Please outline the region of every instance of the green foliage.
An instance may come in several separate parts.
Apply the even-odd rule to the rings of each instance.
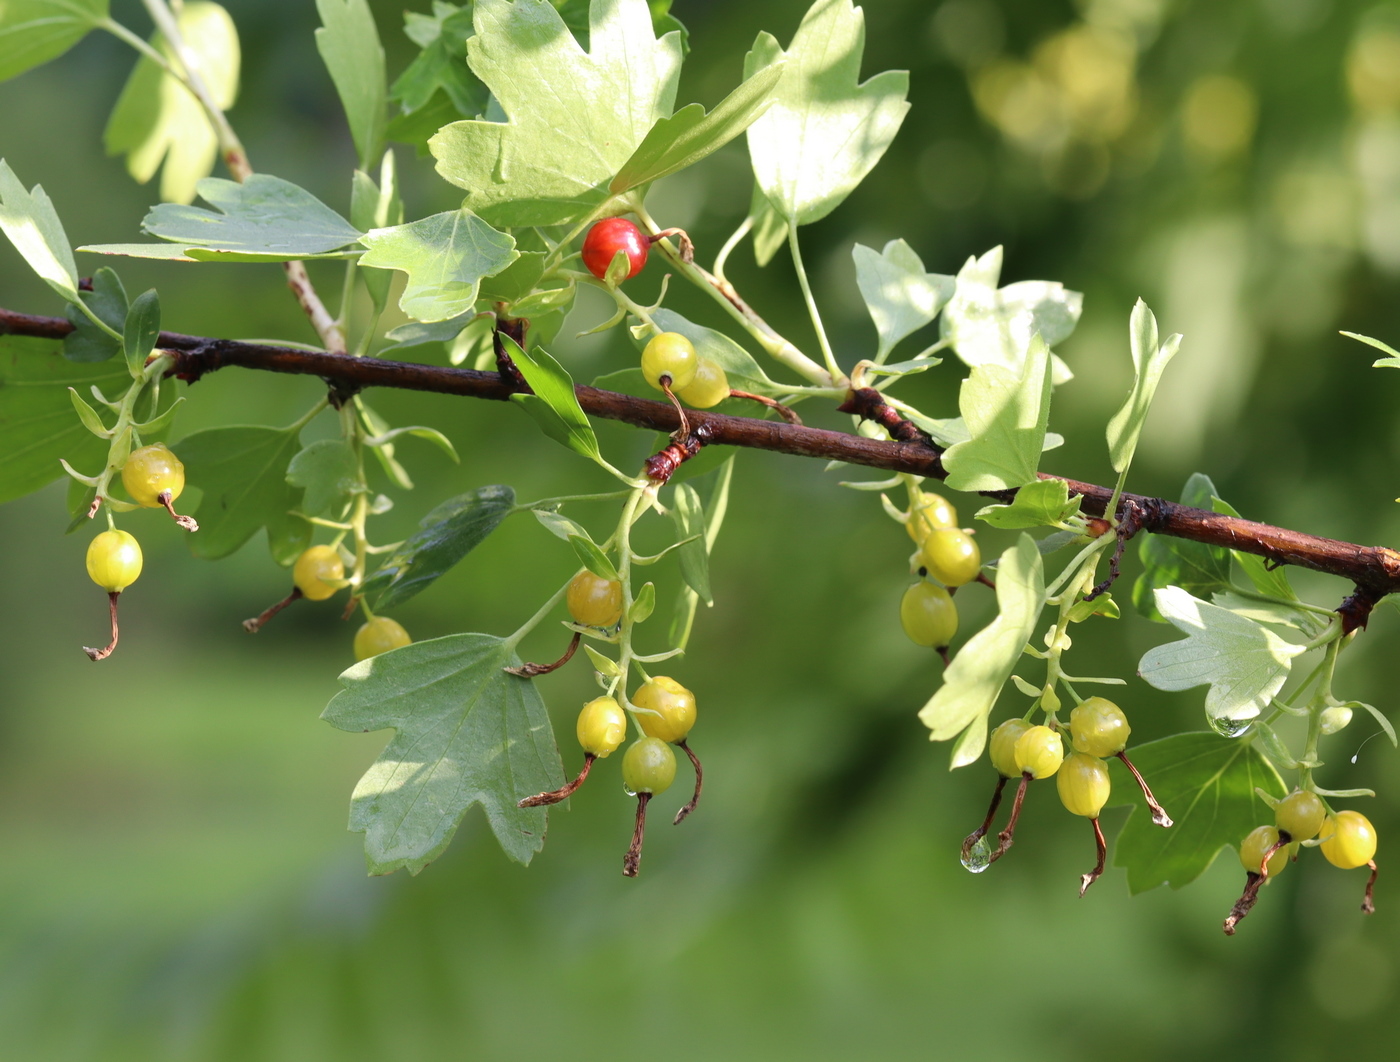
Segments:
[[[1063,480],[1053,479],[1028,483],[1019,489],[1011,504],[986,506],[975,515],[992,526],[1007,529],[1017,529],[1044,526],[1058,526],[1078,512],[1082,499],[1079,495],[1070,500],[1067,485]]]
[[[1136,783],[1119,761],[1109,763],[1115,803],[1131,803],[1134,808],[1116,841],[1114,864],[1127,869],[1129,889],[1136,894],[1166,883],[1176,890],[1194,881],[1209,867],[1223,846],[1236,846],[1255,826],[1272,821],[1273,812],[1255,791],[1261,789],[1278,799],[1287,792],[1275,769],[1245,740],[1232,741],[1210,733],[1182,733],[1133,748],[1133,762],[1152,785],[1159,801],[1167,808],[1175,823],[1169,830],[1155,826]]]
[[[359,486],[358,462],[351,446],[342,439],[323,439],[312,443],[297,453],[287,466],[286,480],[289,485],[303,491],[300,511],[306,516],[338,519]]]
[[[709,605],[713,604],[708,565],[708,554],[705,538],[705,517],[703,505],[696,489],[686,482],[676,486],[673,498],[671,514],[676,527],[678,541],[683,542],[678,551],[681,573],[686,585]]]
[[[858,243],[853,248],[857,283],[877,330],[879,341],[876,359],[883,360],[897,343],[910,334],[930,323],[954,294],[955,279],[949,276],[925,272],[923,262],[904,240],[890,240],[879,253]]]
[[[77,269],[65,231],[51,202],[41,187],[37,185],[28,192],[4,160],[0,158],[0,228],[29,265],[53,290],[70,303],[77,302]]]
[[[1037,333],[1030,339],[1023,365],[1016,371],[992,362],[975,366],[959,392],[959,408],[971,437],[948,448],[943,458],[949,487],[965,491],[997,490],[1020,487],[1035,480],[1041,453],[1044,448],[1051,396],[1050,350]]]
[[[1227,551],[1213,546],[1169,537],[1148,535],[1141,539],[1139,552],[1144,568],[1134,584],[1133,602],[1140,614],[1160,622],[1166,622],[1157,610],[1153,593],[1157,589],[1176,586],[1197,597],[1202,598],[1230,587],[1230,566]],[[1197,508],[1209,507],[1217,491],[1209,477],[1197,472],[1188,479],[1181,497],[1182,504]]]
[[[508,336],[501,336],[508,353],[534,393],[530,394],[511,394],[511,401],[522,407],[539,425],[546,435],[577,453],[596,461],[601,459],[596,436],[576,397],[572,379],[558,362],[541,349],[536,348],[527,353]]]
[[[475,32],[470,4],[464,7],[435,0],[431,16],[411,11],[405,11],[405,32],[422,50],[390,87],[390,98],[399,103],[404,114],[408,115],[427,107],[440,90],[444,100],[456,113],[453,117],[476,117],[485,110],[489,93],[466,63],[466,42]],[[444,122],[438,121],[431,126],[434,132]]]
[[[615,582],[621,579],[615,566],[603,551],[585,534],[570,534],[568,540],[582,565],[592,573],[602,579]]]
[[[385,58],[368,0],[317,0],[317,10],[324,25],[314,32],[317,48],[334,83],[346,115],[363,170],[370,170],[382,150],[387,118],[387,95]]]
[[[521,664],[512,641],[481,634],[460,634],[413,644],[361,662],[339,676],[344,689],[329,702],[322,717],[341,730],[368,731],[392,728],[397,732],[357,786],[351,800],[350,829],[364,833],[366,859],[371,873],[386,874],[405,866],[414,875],[445,850],[467,809],[480,803],[505,854],[526,865],[543,844],[547,817],[541,808],[519,809],[515,802],[534,793],[557,788],[564,779],[547,712],[533,682],[505,673],[505,668]]]
[[[149,289],[132,302],[126,315],[122,344],[128,368],[133,379],[139,379],[147,360],[158,342],[161,329],[161,317],[159,299],[156,289]]]
[[[108,0],[7,0],[0,8],[0,81],[7,80],[63,54],[108,16]]]
[[[1107,436],[1113,468],[1117,473],[1124,474],[1132,461],[1140,434],[1163,371],[1180,346],[1181,336],[1175,334],[1159,345],[1156,318],[1140,298],[1134,306],[1130,323],[1130,346],[1135,372],[1134,386],[1127,402],[1109,422]]]
[[[124,329],[128,311],[128,299],[123,285],[115,271],[107,267],[101,267],[93,275],[93,291],[80,291],[79,296],[90,312],[104,323],[110,331],[105,330],[94,323],[86,313],[71,304],[65,307],[65,316],[74,329],[64,340],[64,356],[74,362],[94,362],[106,360],[122,350],[122,344],[118,337]]]

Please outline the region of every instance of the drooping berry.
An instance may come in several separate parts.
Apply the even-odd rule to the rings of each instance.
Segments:
[[[944,587],[921,580],[907,589],[902,599],[900,609],[901,623],[906,634],[918,645],[939,648],[948,646],[958,629],[958,612],[952,597]]]
[[[730,396],[730,385],[724,369],[717,362],[701,357],[698,361],[695,376],[689,385],[674,390],[676,394],[685,402],[694,408],[705,409],[711,408]]]
[[[956,509],[943,497],[934,493],[921,491],[917,502],[912,509],[905,525],[907,532],[916,544],[921,544],[933,530],[957,528],[958,520]]]
[[[1089,697],[1070,712],[1071,741],[1075,750],[1093,756],[1102,758],[1122,752],[1126,746],[1131,730],[1125,715],[1117,705],[1103,697]]]
[[[571,617],[578,623],[591,627],[610,628],[620,621],[623,608],[623,585],[619,582],[605,579],[585,569],[577,574],[569,583],[566,593],[566,604]]]
[[[638,723],[646,735],[666,742],[679,743],[685,740],[696,720],[696,700],[694,694],[674,679],[666,676],[656,676],[645,682],[631,698],[633,705],[640,710],[637,714]]]
[[[626,736],[627,720],[625,712],[614,698],[605,696],[590,701],[581,709],[576,726],[576,733],[579,744],[588,755],[604,759],[618,748]]]
[[[1241,863],[1246,870],[1254,874],[1260,874],[1266,855],[1280,840],[1279,831],[1275,826],[1263,825],[1254,829],[1241,842],[1239,851]],[[1268,856],[1267,877],[1272,878],[1283,870],[1289,863],[1287,845],[1276,849],[1273,854]]]
[[[1012,718],[1005,721],[993,730],[989,740],[989,757],[994,768],[1002,775],[1009,778],[1019,777],[1022,768],[1016,763],[1015,748],[1021,736],[1031,729],[1031,724],[1021,718]]]
[[[353,644],[354,653],[357,660],[364,660],[382,653],[411,644],[412,640],[405,628],[395,620],[382,616],[375,616],[360,627],[355,636]]]
[[[185,473],[183,463],[162,443],[156,443],[133,451],[128,457],[122,469],[122,483],[132,500],[144,507],[157,508],[165,504],[159,499],[162,493],[169,492],[169,502],[178,499],[185,485]]]
[[[1325,823],[1322,830],[1323,838],[1320,846],[1324,855],[1333,865],[1343,869],[1350,869],[1365,865],[1373,859],[1377,849],[1377,833],[1370,821],[1362,814],[1356,811],[1346,810],[1338,813]]]
[[[932,577],[950,587],[961,586],[976,579],[980,573],[980,549],[970,535],[958,528],[943,528],[930,531],[920,544],[919,559]]]
[[[1295,790],[1276,805],[1275,812],[1277,829],[1288,833],[1293,841],[1305,841],[1316,836],[1326,821],[1326,809],[1321,799],[1311,791]]]
[[[87,572],[95,583],[109,593],[120,593],[137,580],[143,568],[143,557],[138,541],[129,532],[113,529],[98,534],[89,545],[86,555]]]
[[[314,601],[324,600],[335,594],[343,585],[344,565],[336,548],[328,545],[314,545],[307,548],[297,559],[293,568],[293,580],[295,585],[307,599]]]
[[[625,279],[630,279],[638,274],[646,264],[649,252],[649,240],[634,223],[624,218],[616,217],[601,220],[591,227],[583,242],[582,257],[585,266],[596,278],[603,279],[611,263],[618,252],[625,252],[629,265],[629,270]]]
[[[622,766],[623,783],[629,793],[655,795],[666,791],[672,784],[676,770],[675,756],[668,743],[657,737],[648,736],[633,742],[624,755]]]
[[[673,392],[689,387],[696,377],[699,359],[690,340],[680,333],[664,332],[653,337],[644,348],[641,358],[641,369],[648,383],[658,390],[664,390],[662,383],[663,376],[669,378],[669,385]]]
[[[1043,724],[1028,728],[1017,740],[1014,749],[1015,761],[1020,773],[1030,774],[1033,779],[1042,779],[1052,776],[1059,770],[1064,759],[1063,741],[1058,733]]]
[[[1107,764],[1100,758],[1080,752],[1075,752],[1066,758],[1056,775],[1058,792],[1064,806],[1073,814],[1089,818],[1097,818],[1110,794],[1111,787]]]

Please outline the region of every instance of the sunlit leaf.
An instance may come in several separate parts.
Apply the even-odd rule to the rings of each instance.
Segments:
[[[1015,529],[1057,525],[1078,511],[1083,497],[1069,498],[1067,484],[1062,480],[1054,479],[1033,482],[1021,487],[1011,504],[986,506],[975,515],[995,528]]]
[[[596,437],[591,424],[578,403],[572,379],[559,363],[538,346],[526,353],[508,336],[502,336],[507,351],[535,394],[511,394],[511,400],[525,409],[549,437],[580,454],[596,461],[600,456]]]
[[[48,196],[39,184],[28,192],[5,161],[0,158],[0,228],[35,273],[68,302],[77,302],[78,275],[71,248],[62,224]]]
[[[960,388],[959,407],[971,437],[948,448],[943,457],[948,485],[956,490],[975,491],[1016,488],[1035,480],[1045,440],[1052,389],[1048,346],[1035,335],[1019,372],[991,363],[975,366]]]
[[[1107,433],[1111,462],[1114,470],[1121,473],[1131,464],[1139,437],[1162,373],[1179,348],[1182,337],[1175,333],[1160,345],[1156,318],[1140,298],[1133,308],[1130,324],[1130,346],[1135,375],[1134,385],[1126,403],[1109,422]]]
[[[955,277],[926,272],[918,255],[902,240],[891,240],[880,253],[858,243],[853,248],[857,283],[875,325],[879,339],[877,357],[883,357],[902,339],[931,322],[954,294]]]
[[[362,170],[369,170],[382,149],[385,132],[387,95],[384,53],[368,0],[317,0],[317,9],[323,25],[315,31],[316,45],[336,88],[348,121]]]
[[[401,270],[408,274],[408,283],[398,305],[409,316],[426,323],[447,320],[470,312],[475,304],[481,278],[504,269],[518,257],[514,238],[491,227],[469,210],[463,208],[394,227],[371,230],[361,240],[368,249],[360,261],[362,266]]]

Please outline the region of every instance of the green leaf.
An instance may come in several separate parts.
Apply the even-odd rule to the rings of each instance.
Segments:
[[[986,506],[975,514],[993,527],[1015,529],[1058,525],[1079,511],[1083,496],[1076,495],[1072,500],[1068,495],[1068,487],[1064,480],[1034,481],[1020,488],[1011,504]]]
[[[1183,336],[1175,334],[1159,345],[1156,318],[1140,298],[1133,308],[1130,324],[1130,344],[1135,374],[1134,384],[1127,402],[1109,422],[1107,434],[1112,466],[1120,474],[1129,467],[1162,373],[1179,348]]]
[[[1051,281],[1025,281],[998,288],[1004,250],[999,245],[980,258],[970,257],[957,276],[955,293],[942,312],[941,333],[968,366],[1000,365],[1020,373],[1032,336],[1038,334],[1051,349],[1072,333],[1081,315],[1083,296]],[[1052,356],[1054,371],[1053,381],[1057,386],[1073,377],[1071,371],[1057,356]]]
[[[630,618],[632,623],[637,624],[644,623],[654,612],[656,601],[655,587],[653,583],[647,582],[639,590],[630,609]]]
[[[300,448],[296,431],[262,426],[235,426],[210,429],[190,435],[171,447],[186,467],[187,484],[202,489],[203,497],[195,515],[201,530],[187,538],[196,557],[215,560],[233,553],[262,527],[268,527],[270,543],[274,540],[274,528],[280,528],[285,538],[292,532],[286,515],[299,504],[299,493],[286,482],[287,465]]]
[[[409,599],[425,589],[454,566],[490,534],[513,509],[516,494],[509,486],[492,485],[476,489],[446,500],[427,514],[420,522],[420,528],[389,555],[374,574],[365,581],[362,592],[371,599],[376,612],[386,610]]]
[[[390,87],[390,98],[399,102],[405,114],[411,114],[424,108],[440,90],[454,113],[449,119],[479,116],[486,108],[489,94],[486,88],[467,66],[466,42],[474,33],[471,4],[461,7],[436,0],[433,15],[405,11],[405,32],[422,50]],[[432,127],[434,132],[443,122]]]
[[[1016,488],[1034,482],[1045,441],[1052,387],[1049,348],[1037,335],[1032,337],[1023,365],[1016,373],[1002,365],[991,363],[975,366],[960,388],[959,407],[972,438],[949,447],[943,457],[949,487],[957,490],[974,491]]]
[[[1225,846],[1237,846],[1254,827],[1273,818],[1272,808],[1254,791],[1258,788],[1280,798],[1287,792],[1274,767],[1247,742],[1232,741],[1210,733],[1184,733],[1133,747],[1132,760],[1153,788],[1156,797],[1172,816],[1175,824],[1167,830],[1154,825],[1139,786],[1119,760],[1109,762],[1115,804],[1130,804],[1134,806],[1116,842],[1114,865],[1126,868],[1130,892],[1137,894],[1167,883],[1176,890],[1199,878]]]
[[[879,339],[877,358],[883,358],[903,338],[930,323],[954,295],[955,277],[925,272],[921,258],[902,240],[891,240],[880,253],[858,243],[853,249],[857,283],[876,328]]]
[[[770,103],[770,94],[781,76],[785,64],[780,60],[749,77],[706,115],[701,104],[689,104],[670,117],[659,119],[608,186],[610,193],[618,195],[689,167],[722,147],[747,129],[764,111]]]
[[[187,204],[194,198],[198,181],[210,175],[219,155],[217,134],[201,105],[179,80],[168,74],[150,58],[140,57],[113,109],[104,133],[104,146],[109,155],[126,154],[128,172],[139,183],[147,183],[163,165],[160,194],[165,201]],[[184,43],[200,59],[200,73],[215,103],[225,111],[238,99],[240,48],[236,27],[223,7],[205,0],[187,0],[175,14]],[[158,32],[151,37],[151,44],[168,59],[174,61],[174,50]]]
[[[379,447],[403,435],[407,435],[429,441],[446,454],[455,463],[461,462],[450,439],[438,430],[427,426],[411,425],[390,430],[366,439],[366,445]]]
[[[702,540],[708,562],[726,515],[734,465],[734,456],[731,452],[720,467],[697,482],[711,479],[713,483],[704,506],[705,533]],[[691,587],[687,585],[676,598],[676,606],[668,631],[668,636],[672,645],[684,651],[687,645],[700,595]]]
[[[98,415],[87,402],[83,400],[75,388],[70,386],[68,390],[72,404],[85,428],[96,437],[107,439],[112,438],[112,433],[103,423]]]
[[[682,577],[689,588],[695,591],[708,606],[713,604],[708,568],[708,553],[704,539],[705,527],[704,511],[698,492],[689,483],[680,483],[675,489],[670,516],[676,525],[678,540],[699,536],[679,547],[678,555]]]
[[[594,431],[577,400],[572,379],[559,363],[541,348],[536,347],[527,354],[509,336],[501,335],[506,350],[535,394],[511,394],[511,400],[524,408],[537,422],[546,435],[583,456],[599,462],[601,457]]]
[[[858,84],[865,37],[863,13],[849,0],[817,0],[808,11],[785,53],[772,35],[761,33],[745,59],[745,79],[786,58],[783,74],[772,94],[774,104],[748,128],[748,146],[757,182],[776,211],[799,226],[824,218],[852,192],[881,158],[897,132],[907,111],[908,73],[889,70]]]
[[[1393,746],[1400,747],[1400,740],[1392,723],[1379,709],[1368,703],[1357,701],[1346,701],[1340,706],[1350,708],[1362,708],[1371,714],[1391,742]]]
[[[515,303],[533,293],[542,276],[544,266],[547,255],[543,252],[518,252],[518,256],[507,268],[482,279],[478,298],[495,302]]]
[[[108,15],[108,0],[6,0],[0,7],[0,81],[6,80],[62,55]]]
[[[317,9],[323,25],[314,32],[317,48],[335,85],[347,118],[362,170],[368,171],[383,149],[386,121],[387,92],[384,54],[368,0],[317,0]]]
[[[349,829],[365,833],[365,851],[370,873],[385,874],[403,867],[415,874],[445,850],[467,809],[480,803],[503,851],[512,859],[526,864],[543,845],[547,818],[543,808],[520,809],[515,805],[522,798],[561,786],[564,777],[548,714],[533,682],[506,673],[504,668],[521,665],[512,642],[482,634],[460,634],[412,644],[358,663],[339,676],[344,689],[332,699],[321,716],[338,729],[357,733],[392,728],[397,732],[353,790]]]
[[[1400,352],[1379,340],[1348,331],[1341,331],[1340,334],[1359,341],[1383,352],[1390,356],[1374,361],[1371,367],[1395,367],[1400,368]]]
[[[71,248],[62,224],[49,198],[39,184],[28,192],[4,160],[0,158],[0,228],[35,273],[66,301],[77,302],[78,275]]]
[[[1271,568],[1263,557],[1241,551],[1231,550],[1231,554],[1259,593],[1289,601],[1299,600],[1289,581],[1286,571],[1282,566]],[[1240,513],[1220,497],[1212,497],[1211,506],[1215,512],[1240,518]]]
[[[339,518],[358,485],[358,462],[350,445],[341,438],[314,441],[295,455],[287,467],[286,478],[288,485],[304,490],[301,511],[309,516]]]
[[[398,303],[407,315],[424,322],[443,321],[472,311],[482,277],[506,269],[517,257],[514,238],[491,227],[469,210],[464,208],[393,227],[374,229],[361,239],[368,250],[359,262],[362,266],[401,270],[408,274],[408,284]]]
[[[74,362],[97,362],[107,360],[123,348],[118,340],[94,324],[86,314],[70,303],[65,308],[65,316],[74,329],[63,341],[65,357]],[[128,300],[124,287],[115,271],[108,267],[101,267],[93,274],[93,291],[80,291],[79,296],[91,311],[118,334],[124,330],[128,309]]]
[[[788,223],[768,201],[756,181],[753,189],[749,218],[752,225],[753,250],[756,263],[762,268],[767,265],[788,240]]]
[[[75,414],[69,387],[85,393],[91,385],[118,391],[132,383],[123,363],[74,363],[63,357],[61,342],[0,334],[0,448],[6,456],[0,464],[0,503],[24,496],[63,476],[61,457],[76,468],[96,472],[106,460],[108,443],[93,436]]]
[[[1158,622],[1166,622],[1156,610],[1153,590],[1169,586],[1178,586],[1196,597],[1203,598],[1230,588],[1230,558],[1225,550],[1204,544],[1159,535],[1144,535],[1141,541],[1139,553],[1145,568],[1133,587],[1133,602],[1139,613]],[[1213,482],[1205,474],[1195,473],[1186,482],[1181,498],[1183,504],[1197,508],[1208,508],[1216,492]]]
[[[1311,638],[1322,632],[1326,625],[1319,615],[1286,604],[1260,601],[1242,596],[1232,591],[1217,591],[1212,596],[1213,603],[1234,613],[1256,622],[1285,626],[1304,632],[1307,637]]]
[[[1188,638],[1149,649],[1139,662],[1139,675],[1157,689],[1177,691],[1209,684],[1205,707],[1207,717],[1222,733],[1240,733],[1262,713],[1287,678],[1292,659],[1305,651],[1303,646],[1289,643],[1258,623],[1197,598],[1177,586],[1155,590],[1156,609]]]
[[[278,261],[310,257],[340,248],[358,240],[361,233],[309,192],[288,181],[265,174],[254,174],[241,184],[219,178],[205,178],[197,183],[198,194],[217,210],[165,203],[152,208],[141,224],[146,233],[179,244],[189,255],[194,250],[254,255],[256,260]]]
[[[1042,559],[1033,540],[1024,533],[1000,558],[996,583],[998,615],[964,645],[945,672],[942,686],[920,711],[919,718],[930,730],[931,740],[948,740],[962,733],[951,762],[954,768],[974,762],[984,748],[988,717],[1031,636],[1045,602],[1045,591]]]
[[[571,534],[568,539],[583,566],[599,578],[614,582],[620,581],[620,576],[612,562],[600,548],[585,534]]]
[[[657,40],[645,0],[612,0],[591,6],[590,51],[584,53],[552,6],[540,0],[478,0],[475,6],[476,35],[466,43],[472,71],[491,89],[508,121],[462,121],[445,126],[428,142],[441,176],[466,191],[464,205],[499,227],[566,224],[584,216],[608,199],[608,185],[658,121],[672,112],[681,59],[680,34],[669,33]]]
[[[161,318],[158,294],[155,289],[149,289],[137,298],[129,308],[124,325],[123,347],[128,368],[133,379],[139,378],[143,372],[146,361],[159,339]]]
[[[591,540],[586,530],[574,521],[557,512],[545,509],[531,509],[532,513],[544,527],[561,540],[568,541],[570,537],[575,535]]]

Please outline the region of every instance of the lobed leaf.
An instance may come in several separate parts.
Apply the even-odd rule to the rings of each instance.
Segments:
[[[1062,479],[1032,481],[1019,489],[1011,504],[986,506],[975,515],[992,526],[1007,529],[1017,529],[1044,526],[1057,526],[1079,511],[1082,498],[1079,494],[1070,500],[1067,485]]]
[[[109,15],[108,0],[6,0],[0,7],[0,81],[6,80],[60,56]]]
[[[122,348],[121,342],[99,327],[76,306],[71,303],[65,307],[65,316],[74,329],[64,339],[64,356],[75,362],[94,362],[103,361],[117,354]],[[108,267],[101,267],[94,273],[91,291],[80,291],[79,296],[92,312],[119,335],[124,329],[129,305],[124,286],[115,271]]]
[[[384,53],[368,0],[315,0],[323,26],[315,31],[316,46],[335,86],[347,118],[362,170],[368,171],[382,150],[387,119],[387,90]]]
[[[39,184],[28,192],[5,161],[0,158],[0,228],[35,273],[66,301],[78,301],[78,274],[72,251],[62,224],[49,198]]]
[[[1179,348],[1183,336],[1175,334],[1159,345],[1156,318],[1140,298],[1133,308],[1130,323],[1130,346],[1135,372],[1134,384],[1127,402],[1109,422],[1107,436],[1112,466],[1116,472],[1123,473],[1130,465],[1154,395],[1164,369]]]
[[[505,855],[525,865],[542,848],[547,822],[544,808],[518,809],[517,800],[561,786],[564,778],[547,711],[532,681],[507,674],[505,668],[521,665],[512,642],[483,634],[459,634],[406,646],[357,663],[339,676],[344,689],[329,702],[321,717],[341,730],[359,733],[392,728],[397,732],[353,790],[348,828],[363,833],[369,872],[383,875],[403,867],[415,874],[445,850],[468,808],[479,803]]]
[[[902,240],[891,240],[880,253],[858,243],[853,248],[857,284],[875,325],[879,339],[877,358],[883,358],[900,340],[930,323],[953,296],[956,282],[954,277],[925,272],[921,258]]]
[[[1166,622],[1157,611],[1152,591],[1169,586],[1177,586],[1196,597],[1203,598],[1230,588],[1230,565],[1228,553],[1219,547],[1164,536],[1144,535],[1138,551],[1145,568],[1133,587],[1133,602],[1139,613],[1158,622]],[[1181,497],[1182,504],[1198,508],[1208,508],[1216,492],[1215,486],[1208,476],[1196,472],[1187,481]]]
[[[302,449],[293,457],[286,470],[286,480],[288,484],[303,491],[301,511],[308,516],[339,519],[359,482],[359,467],[353,449],[343,438],[319,440]]]
[[[405,12],[405,32],[422,50],[390,87],[390,98],[399,102],[405,115],[424,109],[440,91],[454,113],[452,117],[476,117],[486,109],[489,92],[467,65],[466,41],[475,34],[471,4],[464,7],[436,0],[433,13],[429,15],[410,11]]]
[[[948,485],[956,490],[975,491],[1017,488],[1035,481],[1041,453],[1044,449],[1052,388],[1049,348],[1037,334],[1032,339],[1019,373],[994,363],[975,366],[960,388],[959,408],[971,438],[948,447],[943,456]]]
[[[368,249],[360,260],[361,266],[401,270],[409,276],[407,285],[399,300],[399,307],[413,319],[430,323],[451,319],[472,312],[482,278],[505,269],[519,257],[514,238],[491,227],[465,207],[398,226],[370,230],[361,241]]]

